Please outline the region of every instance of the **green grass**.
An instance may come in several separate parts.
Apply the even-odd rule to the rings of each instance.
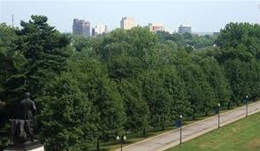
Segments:
[[[177,146],[172,148],[166,151],[260,151],[260,113],[259,113],[249,116],[249,118],[245,118],[236,122],[223,127],[196,138],[190,141],[186,142],[181,146]]]

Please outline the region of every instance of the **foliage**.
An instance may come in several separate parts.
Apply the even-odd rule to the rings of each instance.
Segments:
[[[260,96],[260,48],[259,41],[260,26],[246,23],[230,23],[222,30],[218,36],[201,36],[193,34],[170,34],[166,32],[151,33],[148,28],[137,27],[130,30],[117,29],[107,34],[97,37],[83,37],[76,35],[66,35],[61,33],[47,23],[47,17],[32,15],[28,22],[21,21],[21,28],[13,28],[4,24],[0,24],[0,100],[6,102],[6,106],[0,108],[0,136],[8,136],[7,118],[17,118],[19,114],[18,109],[20,101],[24,92],[30,91],[38,107],[39,112],[37,117],[38,125],[37,136],[45,143],[48,150],[92,150],[96,143],[99,150],[99,142],[113,140],[115,136],[143,130],[144,135],[147,128],[151,127],[162,130],[181,115],[195,117],[199,114],[208,114],[219,102],[230,107],[231,102],[236,105],[240,104],[242,98],[248,95],[251,100]],[[8,145],[7,137],[0,137],[1,146]],[[217,47],[213,46],[215,41]]]
[[[97,130],[94,124],[95,119],[92,119],[91,102],[87,99],[87,95],[82,92],[79,88],[76,79],[72,77],[70,73],[64,73],[57,77],[50,83],[46,84],[46,91],[41,98],[39,98],[36,100],[41,107],[41,113],[38,117],[39,125],[40,138],[46,145],[46,150],[88,150],[93,147],[93,143],[97,138]]]
[[[117,89],[116,83],[108,78],[107,70],[98,60],[89,58],[87,51],[83,51],[76,54],[71,58],[70,63],[72,71],[71,71],[77,81],[81,81],[79,86],[82,92],[86,93],[88,100],[92,103],[92,108],[91,110],[93,114],[92,116],[95,120],[94,119],[94,123],[97,129],[97,134],[99,135],[98,142],[99,139],[104,140],[109,140],[111,136],[114,138],[118,133],[122,133],[123,127],[125,120],[125,114],[124,110],[123,101]]]
[[[24,54],[23,55],[27,61],[24,67],[25,80],[24,82],[26,89],[32,93],[32,94],[36,94],[41,92],[42,87],[44,87],[44,82],[49,79],[56,76],[66,69],[66,60],[70,55],[71,51],[69,48],[70,40],[64,35],[60,33],[52,27],[47,24],[47,17],[43,16],[36,16],[32,15],[30,21],[28,22],[21,21],[22,29],[15,32],[18,36],[16,52]]]
[[[133,80],[129,79],[130,80],[122,80],[120,83],[119,87],[119,91],[121,95],[124,102],[126,117],[127,118],[124,128],[125,126],[125,130],[132,132],[137,132],[147,127],[148,125],[149,119],[149,115],[150,115],[148,106],[147,101],[144,100],[142,96],[142,92],[138,83],[140,83],[140,81]]]
[[[158,31],[157,34],[160,38],[162,42],[169,41],[175,42],[179,47],[183,47],[183,48],[187,47],[191,47],[194,49],[200,49],[204,48],[211,47],[214,45],[214,42],[216,39],[217,38],[216,35],[202,35],[186,33],[184,34],[175,33],[171,34],[167,32],[163,31]]]

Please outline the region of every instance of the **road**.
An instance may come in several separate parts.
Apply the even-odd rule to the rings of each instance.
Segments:
[[[175,129],[175,130],[170,131],[154,137],[146,139],[142,141],[123,147],[123,151],[162,151],[177,145],[179,145],[180,141],[180,133],[179,129]],[[182,127],[182,142],[184,142],[199,136],[213,130],[218,128],[218,115],[212,117]],[[223,113],[220,114],[220,127],[246,117],[246,106],[243,106],[236,109]],[[250,118],[250,115],[255,113],[260,112],[260,101],[248,105],[248,114]],[[115,151],[119,151],[119,148],[118,150]]]

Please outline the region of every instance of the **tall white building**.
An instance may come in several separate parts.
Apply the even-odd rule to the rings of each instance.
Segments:
[[[93,28],[92,29],[92,35],[94,36],[101,35],[108,32],[108,29],[106,25],[98,25]]]
[[[136,22],[134,18],[132,17],[123,17],[121,21],[120,22],[120,27],[123,29],[128,30],[136,26]]]

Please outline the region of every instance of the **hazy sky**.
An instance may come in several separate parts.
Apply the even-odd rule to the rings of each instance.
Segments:
[[[20,20],[28,21],[32,14],[43,15],[48,16],[50,24],[62,32],[71,32],[72,28],[72,23],[74,18],[82,19],[90,21],[92,27],[98,24],[104,24],[108,25],[109,30],[120,27],[120,22],[121,18],[127,16],[134,17],[139,25],[146,25],[153,22],[159,22],[164,24],[165,28],[177,30],[180,24],[187,23],[191,25],[194,32],[211,32],[218,31],[230,22],[239,22],[260,23],[260,18],[259,7],[260,1],[254,1],[250,0],[238,1],[233,0],[225,1],[208,0],[200,1],[196,0],[182,1],[172,0],[162,1],[156,0],[150,1],[146,0],[142,1],[133,0],[129,1],[114,1],[106,0],[102,1],[78,0],[74,1],[70,0],[58,0],[54,1],[40,0],[26,0],[28,1],[20,0],[0,0],[0,22],[5,22],[11,26],[12,20],[12,15],[14,15],[14,25],[19,26]]]

